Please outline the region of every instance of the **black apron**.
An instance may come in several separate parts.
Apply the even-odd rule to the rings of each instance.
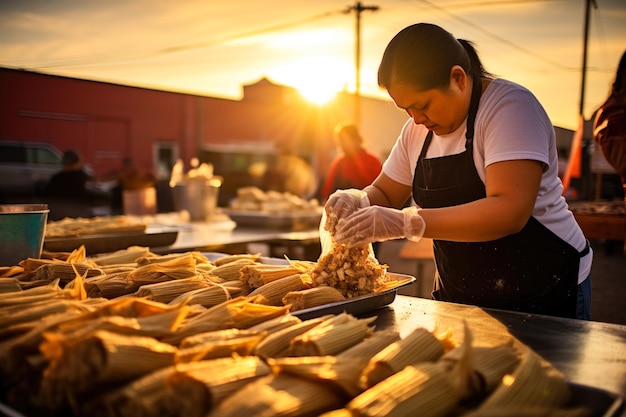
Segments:
[[[576,313],[578,275],[580,258],[590,251],[588,247],[581,253],[552,232],[532,216],[520,232],[496,240],[483,242],[458,242],[434,240],[434,254],[438,272],[433,293],[435,299],[478,306],[574,318]],[[473,157],[473,144],[474,124],[481,93],[481,79],[475,76],[468,118],[465,151],[458,154],[429,159],[424,158],[432,139],[432,131],[428,133],[415,169],[413,184],[413,197],[417,204],[425,209],[459,205],[486,197],[485,187],[475,167]]]

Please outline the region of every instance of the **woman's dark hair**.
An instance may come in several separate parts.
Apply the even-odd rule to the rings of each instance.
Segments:
[[[380,87],[388,89],[393,81],[414,86],[419,92],[435,88],[445,88],[449,85],[450,77],[450,69],[455,65],[459,65],[471,76],[476,75],[492,79],[492,75],[485,70],[471,42],[464,40],[458,40],[450,33],[435,24],[419,23],[407,27],[398,33],[389,43],[383,55],[378,72],[378,83]]]
[[[622,56],[618,65],[616,73],[615,79],[612,85],[612,94],[622,94],[625,92],[626,82],[625,77],[626,79],[626,50]]]

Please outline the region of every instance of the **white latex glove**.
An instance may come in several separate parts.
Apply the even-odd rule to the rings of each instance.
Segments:
[[[379,206],[371,206],[359,210],[345,219],[340,219],[336,226],[334,238],[337,243],[342,243],[348,246],[359,246],[373,242],[404,238],[417,242],[422,238],[426,225],[419,213],[421,209],[417,207],[408,207],[401,210]]]
[[[370,204],[369,199],[365,191],[357,189],[346,189],[344,190],[338,190],[330,195],[325,205],[325,210],[328,215],[332,214],[340,219],[347,217],[358,210],[369,206]]]

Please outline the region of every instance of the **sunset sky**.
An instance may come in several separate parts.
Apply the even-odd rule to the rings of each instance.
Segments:
[[[242,86],[266,77],[274,82],[302,89],[355,91],[355,12],[348,9],[357,2],[330,0],[106,0],[0,0],[0,66],[130,85],[235,99],[241,98]],[[520,83],[536,94],[557,126],[575,129],[580,105],[584,30],[585,0],[379,0],[361,2],[365,6],[379,6],[378,11],[364,11],[361,15],[361,94],[388,99],[387,94],[376,86],[376,74],[382,53],[389,40],[402,28],[416,22],[428,22],[440,25],[458,37],[474,41],[487,69],[498,76]],[[596,0],[597,8],[592,7],[589,32],[587,84],[583,115],[588,119],[607,94],[619,59],[626,48],[626,0]]]

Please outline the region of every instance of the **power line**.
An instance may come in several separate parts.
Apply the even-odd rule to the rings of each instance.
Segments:
[[[279,24],[267,27],[207,41],[177,45],[146,52],[132,53],[132,56],[108,57],[99,57],[81,58],[59,61],[53,63],[34,66],[39,69],[48,69],[71,66],[77,66],[97,64],[102,64],[102,61],[125,61],[164,55],[182,52],[190,50],[214,46],[236,40],[265,34],[287,29],[326,18],[335,15],[345,13],[338,10],[323,13],[306,18],[291,22]]]
[[[568,71],[578,71],[579,69],[563,65],[560,63],[544,57],[532,51],[489,31],[473,23],[450,12],[446,9],[435,4],[428,0],[419,0],[420,2],[428,4],[429,6],[438,10],[463,23],[472,27],[483,34],[524,53],[558,68]],[[545,1],[547,0],[540,0]]]

